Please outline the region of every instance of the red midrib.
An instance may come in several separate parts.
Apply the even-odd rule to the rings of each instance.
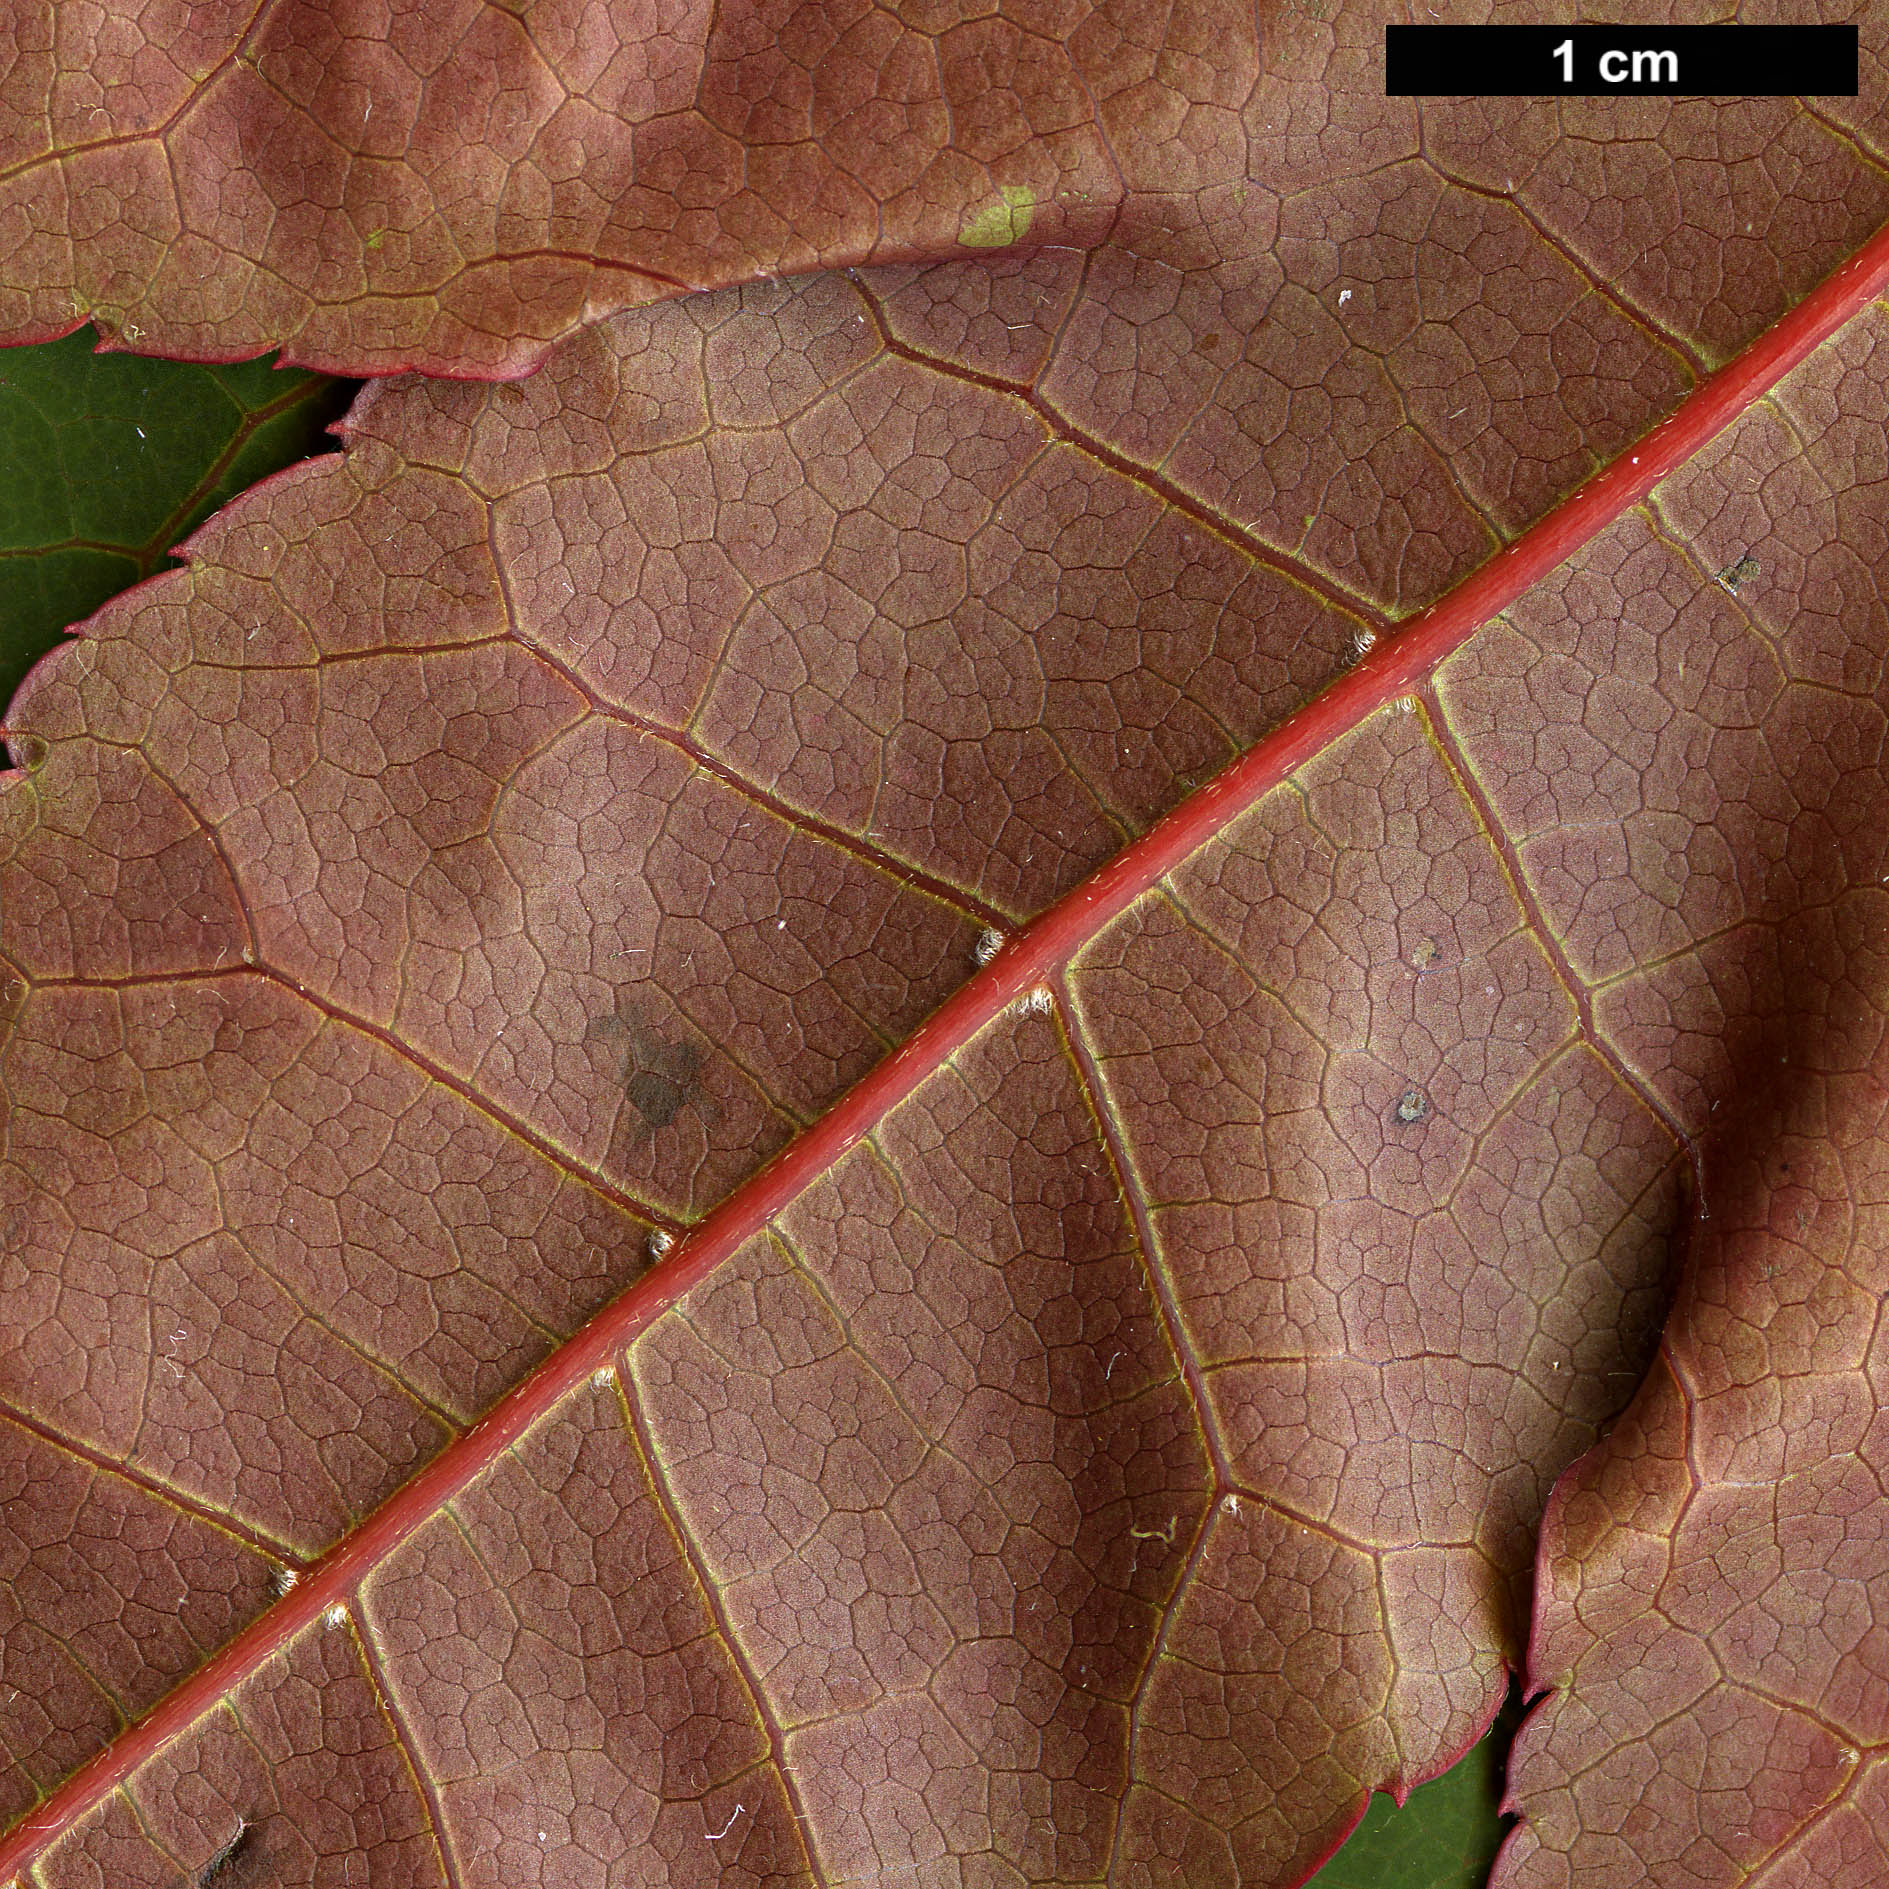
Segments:
[[[27,1868],[47,1843],[331,1607],[349,1604],[360,1581],[552,1408],[731,1255],[1006,1008],[1048,978],[1149,888],[1328,744],[1416,684],[1481,626],[1634,505],[1889,285],[1889,227],[1885,227],[1784,317],[1696,391],[1668,418],[1437,603],[1382,640],[1351,670],[1034,920],[846,1096],[706,1218],[696,1230],[503,1398],[489,1414],[421,1470],[267,1612],[68,1779],[0,1841],[0,1883]]]

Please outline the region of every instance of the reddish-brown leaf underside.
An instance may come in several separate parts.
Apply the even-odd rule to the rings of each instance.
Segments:
[[[528,8],[464,0],[107,0],[83,6],[16,0],[0,23],[0,337],[40,340],[91,318],[133,348],[235,359],[286,344],[293,359],[343,372],[518,373],[580,321],[675,293],[806,271],[991,251],[1011,241],[1110,247],[1116,317],[1169,357],[1167,409],[1132,416],[1157,430],[1182,426],[1240,359],[1283,400],[1309,392],[1336,339],[1322,298],[1333,243],[1376,250],[1362,281],[1386,286],[1413,243],[1438,242],[1473,260],[1486,330],[1539,336],[1566,288],[1517,275],[1517,232],[1532,231],[1609,278],[1609,295],[1719,359],[1843,256],[1883,215],[1882,180],[1858,177],[1846,144],[1880,140],[1875,36],[1864,38],[1869,83],[1860,101],[1637,101],[1626,115],[1573,100],[1558,116],[1506,101],[1425,111],[1381,97],[1381,6],[1013,0],[991,8],[796,0],[536,0]],[[1396,299],[1353,312],[1410,401],[1440,424],[1470,352],[1508,352],[1512,396],[1540,378],[1527,347],[1479,350],[1447,294],[1415,333]],[[1616,354],[1585,417],[1626,429],[1670,369]],[[1591,372],[1610,339],[1598,306],[1554,364],[1564,380]],[[1125,338],[1091,310],[1093,395],[1107,405]],[[1467,469],[1493,443],[1479,411],[1445,445]],[[1553,461],[1580,443],[1535,425],[1508,439]],[[1399,450],[1361,415],[1347,429],[1352,459]],[[1161,274],[1174,266],[1219,277],[1177,298]],[[1362,207],[1333,186],[1375,173],[1383,186]],[[1231,441],[1201,438],[1202,456],[1225,461]],[[1745,13],[1806,16],[1766,0]]]
[[[111,607],[21,697],[0,904],[9,982],[6,1303],[26,1340],[1,1374],[13,1596],[1,1710],[18,1828],[0,1858],[44,1882],[167,1882],[242,1840],[286,1880],[497,1881],[1285,1882],[1317,1861],[1373,1784],[1405,1787],[1474,1737],[1504,1683],[1544,1491],[1636,1382],[1656,1324],[1684,1148],[1736,1097],[1766,950],[1881,875],[1874,844],[1880,366],[1871,367],[1881,242],[1433,611],[1395,626],[1657,418],[1882,214],[1869,136],[1780,104],[1703,120],[1664,104],[1598,142],[1535,108],[1396,115],[1363,74],[1380,15],[1271,19],[1267,72],[1220,96],[1171,44],[1112,134],[1157,181],[1086,233],[961,204],[911,247],[935,266],[815,277],[615,316],[514,388],[385,387],[356,409],[346,456],[272,483],[198,536],[191,566]],[[1589,1839],[1564,1810],[1509,1856],[1524,1871]],[[1238,68],[1239,21],[1165,18]],[[656,1230],[682,1246],[591,1322]],[[1765,236],[1699,240],[1727,204]],[[1042,915],[971,977],[980,938]]]
[[[1733,613],[1686,611],[1663,639],[1662,669],[1687,664],[1695,694],[1643,749],[1655,788],[1607,849],[1653,897],[1606,898],[1608,874],[1583,830],[1619,787],[1539,767],[1539,732],[1566,722],[1552,698],[1604,686],[1589,665],[1620,666],[1592,622],[1673,569],[1664,546],[1589,554],[1445,670],[1458,727],[1482,726],[1490,793],[1581,960],[1616,988],[1595,1019],[1661,1077],[1677,1118],[1701,1130],[1702,1184],[1692,1255],[1654,1367],[1616,1430],[1557,1486],[1543,1525],[1528,1676],[1550,1694],[1522,1728],[1511,1758],[1511,1798],[1525,1814],[1493,1876],[1496,1889],[1690,1883],[1789,1886],[1889,1883],[1889,1544],[1885,1224],[1889,1057],[1883,1026],[1889,861],[1884,832],[1884,658],[1889,618],[1889,309],[1877,302],[1655,495],[1656,519],[1705,571],[1751,565]],[[1737,874],[1699,870],[1700,784],[1672,757],[1710,743],[1714,835]]]

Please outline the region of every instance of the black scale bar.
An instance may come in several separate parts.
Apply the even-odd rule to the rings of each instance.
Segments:
[[[1853,24],[1825,26],[1527,26],[1393,25],[1386,27],[1386,93],[1393,96],[1855,96],[1858,91],[1859,31]]]

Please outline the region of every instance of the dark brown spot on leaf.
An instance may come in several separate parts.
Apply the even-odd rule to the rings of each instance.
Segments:
[[[666,1038],[639,1015],[613,1015],[594,1020],[586,1034],[591,1038],[623,1036],[627,1041],[619,1071],[625,1094],[642,1119],[644,1135],[669,1127],[685,1106],[693,1106],[711,1120],[719,1111],[699,1093],[699,1073],[706,1059],[702,1047],[687,1038]]]

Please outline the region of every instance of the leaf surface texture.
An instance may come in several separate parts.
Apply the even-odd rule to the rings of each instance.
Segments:
[[[1562,1689],[1521,1734],[1509,1884],[1725,1882],[1868,1837],[1873,1640],[1819,1658],[1787,1534],[1868,1514],[1873,1200],[1885,529],[1884,173],[1866,116],[1635,100],[1628,127],[1516,102],[1415,112],[1371,96],[1378,13],[1248,20],[1201,11],[1062,22],[717,15],[610,35],[552,7],[391,16],[366,37],[293,4],[230,20],[200,8],[133,82],[98,48],[24,57],[13,209],[21,337],[104,306],[131,342],[532,379],[384,382],[356,403],[342,453],[281,475],[199,531],[185,566],[111,603],[21,691],[0,821],[6,1299],[23,1342],[1,1368],[7,1863],[41,1884],[171,1884],[217,1859],[296,1881],[998,1885],[1295,1883],[1343,1838],[1369,1790],[1432,1777],[1487,1727],[1523,1654],[1542,1507],[1654,1360],[1681,1230],[1703,1209],[1666,1343],[1629,1415],[1549,1505],[1530,1673]],[[1670,1855],[1619,1834],[1652,1766],[1662,1780]],[[1740,1837],[1701,1807],[1720,1788],[1755,1806]],[[491,97],[435,83],[447,45]]]

